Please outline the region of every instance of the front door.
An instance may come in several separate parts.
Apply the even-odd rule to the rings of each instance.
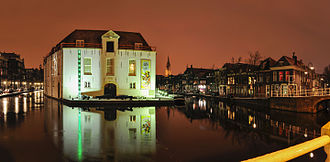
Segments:
[[[111,97],[115,97],[116,95],[116,85],[111,83],[107,84],[104,86],[104,95],[107,95]]]

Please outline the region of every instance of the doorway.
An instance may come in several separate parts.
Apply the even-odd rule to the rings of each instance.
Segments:
[[[116,95],[116,85],[111,83],[107,84],[104,86],[104,95],[107,95],[111,97],[115,97]]]

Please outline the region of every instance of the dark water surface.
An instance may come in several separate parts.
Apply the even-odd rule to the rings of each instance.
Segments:
[[[240,161],[278,150],[320,136],[320,128],[329,121],[330,115],[328,111],[324,111],[317,114],[305,114],[276,111],[262,111],[235,105],[231,105],[211,99],[195,98],[186,98],[186,106],[176,107],[157,107],[115,108],[107,107],[81,108],[72,108],[61,104],[54,100],[43,98],[41,91],[24,95],[0,99],[0,149],[1,161]],[[323,161],[327,158],[322,148],[297,158],[293,161]]]

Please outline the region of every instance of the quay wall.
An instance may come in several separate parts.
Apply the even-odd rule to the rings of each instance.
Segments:
[[[216,96],[210,96],[198,94],[194,95],[195,94],[184,94],[182,95],[191,96],[207,97],[216,98],[220,100],[220,101],[227,102],[231,102],[242,105],[255,108],[258,109],[273,109],[287,111],[303,113],[316,113],[323,110],[330,107],[330,96],[321,96],[299,97],[283,97],[261,98],[246,98],[242,97],[242,98],[237,97],[231,98]]]

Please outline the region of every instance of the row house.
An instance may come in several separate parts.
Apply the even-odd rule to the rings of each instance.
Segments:
[[[0,88],[3,89],[11,88],[15,89],[20,88],[28,88],[38,86],[42,87],[43,77],[43,71],[41,67],[38,68],[40,69],[33,69],[34,73],[30,73],[31,69],[27,69],[25,68],[24,59],[19,56],[21,55],[12,52],[8,53],[9,52],[0,52]]]
[[[240,63],[226,63],[216,74],[216,81],[219,85],[219,96],[254,97],[261,97],[284,96],[289,96],[298,95],[305,91],[310,91],[322,87],[319,75],[315,73],[314,67],[310,63],[307,67],[302,61],[297,59],[294,53],[292,57],[284,56],[277,61],[269,57],[261,61],[259,65],[255,65]]]
[[[260,63],[258,73],[257,71],[256,90],[257,91],[256,96],[268,97],[275,96],[290,96],[297,95],[303,91],[308,90],[315,88],[320,88],[319,75],[315,73],[315,69],[312,65],[306,66],[302,61],[297,59],[297,55],[296,57],[294,53],[292,57],[285,56],[281,57],[278,61],[273,60],[272,58],[268,58],[264,60]]]
[[[165,90],[171,93],[193,93],[210,94],[217,93],[218,89],[216,84],[215,83],[215,71],[217,71],[213,69],[193,68],[192,65],[189,67],[187,67],[183,74],[175,75],[170,75],[166,77],[164,76],[157,76],[157,87],[161,90]]]
[[[192,65],[191,66],[186,68],[185,72],[182,74],[181,79],[182,77],[181,89],[183,93],[192,93],[211,94],[217,91],[217,86],[215,83],[215,71],[217,70],[211,69],[197,68],[193,68]]]
[[[220,68],[216,75],[217,77],[217,82],[219,85],[219,95],[222,96],[238,96],[243,97],[254,96],[255,92],[256,72],[258,67],[254,65],[241,63],[225,63],[222,68]]]

